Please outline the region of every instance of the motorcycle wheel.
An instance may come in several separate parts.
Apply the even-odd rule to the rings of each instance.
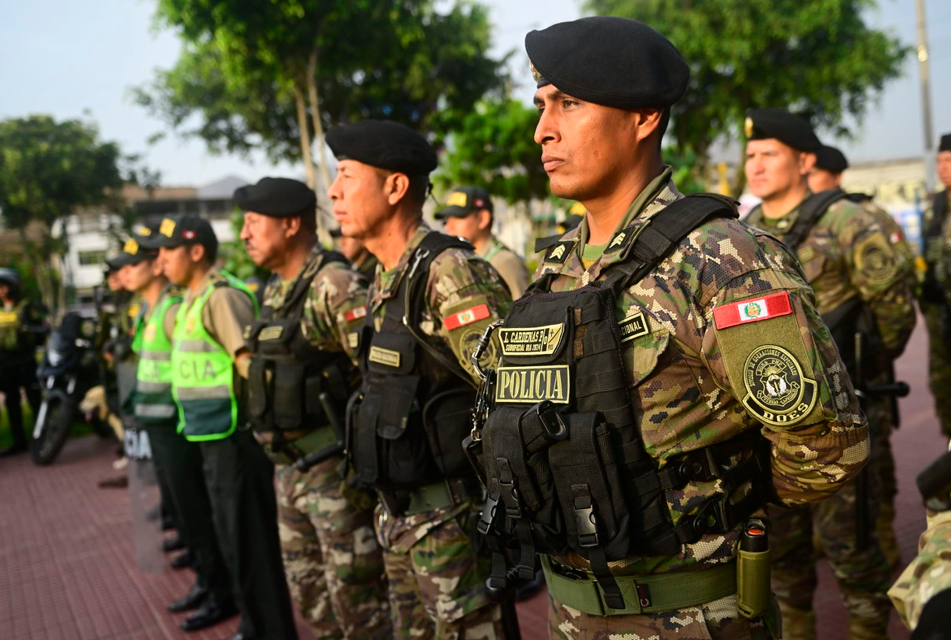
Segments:
[[[59,389],[53,389],[47,393],[40,411],[42,421],[38,420],[36,425],[31,448],[31,456],[36,465],[47,465],[53,462],[61,451],[67,439],[74,414],[73,402],[65,392]],[[35,431],[39,430],[38,436]]]

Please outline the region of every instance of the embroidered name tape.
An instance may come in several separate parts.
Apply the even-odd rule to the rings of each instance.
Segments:
[[[396,368],[400,366],[401,358],[400,352],[383,348],[376,346],[371,346],[368,360],[382,365]]]
[[[498,402],[535,404],[543,400],[548,400],[556,404],[568,404],[570,400],[570,381],[568,365],[554,365],[552,366],[517,367],[498,367],[497,374],[496,394],[495,398]]]
[[[488,318],[490,314],[487,304],[484,303],[451,315],[444,319],[444,326],[450,331],[454,330],[481,320]]]
[[[564,324],[557,324],[537,327],[515,328],[505,328],[499,329],[499,340],[504,356],[525,356],[550,355],[554,353],[559,345],[564,332]]]
[[[787,291],[767,296],[716,307],[713,312],[716,329],[720,330],[739,325],[769,319],[793,313]]]

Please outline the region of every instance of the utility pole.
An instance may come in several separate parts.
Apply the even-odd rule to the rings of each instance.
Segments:
[[[935,188],[935,157],[933,143],[929,62],[925,8],[924,0],[916,0],[917,28],[918,45],[917,50],[922,99],[922,113],[925,148],[926,188],[929,194]]]

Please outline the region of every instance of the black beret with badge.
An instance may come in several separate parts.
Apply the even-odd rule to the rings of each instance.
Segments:
[[[392,121],[364,120],[351,124],[334,126],[327,132],[326,142],[338,160],[353,160],[375,167],[412,176],[420,176],[427,175],[436,169],[438,162],[435,152],[429,143],[423,137],[406,126]]]
[[[282,178],[265,177],[256,184],[243,186],[235,190],[233,197],[234,203],[243,211],[256,213],[271,217],[287,217],[305,213],[312,213],[316,205],[316,195],[307,185],[297,180]]]
[[[784,109],[774,108],[748,109],[744,132],[748,140],[775,139],[797,150],[807,152],[816,152],[822,145],[809,123],[805,120]]]
[[[831,173],[836,174],[844,172],[849,166],[847,159],[841,151],[834,147],[824,145],[815,152],[816,158],[816,167],[827,171]]]
[[[154,240],[149,240],[149,245],[158,248],[174,248],[184,245],[200,244],[210,251],[217,251],[218,239],[209,221],[197,215],[186,214],[180,216],[163,218],[158,227],[157,233],[153,234]]]
[[[452,190],[446,200],[446,207],[435,213],[436,220],[442,220],[455,217],[460,218],[465,217],[473,213],[484,209],[492,212],[494,208],[488,191],[482,187],[469,186],[467,187],[460,187]]]
[[[951,133],[941,135],[938,148],[938,152],[947,152],[951,151]]]
[[[677,48],[662,35],[642,22],[619,17],[597,16],[557,24],[527,34],[525,44],[534,76],[539,88],[548,84],[573,97],[597,104],[623,109],[660,108],[672,105],[680,99],[688,86],[691,71]]]

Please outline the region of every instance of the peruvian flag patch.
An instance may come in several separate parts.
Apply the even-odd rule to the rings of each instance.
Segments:
[[[344,317],[347,323],[363,318],[367,315],[367,311],[366,307],[357,307],[347,312]]]
[[[472,307],[449,316],[444,319],[444,326],[450,331],[454,330],[481,320],[488,318],[490,314],[487,304],[483,304]]]
[[[713,310],[716,329],[723,329],[735,326],[790,314],[792,313],[788,292],[783,292],[763,297],[720,306]]]

